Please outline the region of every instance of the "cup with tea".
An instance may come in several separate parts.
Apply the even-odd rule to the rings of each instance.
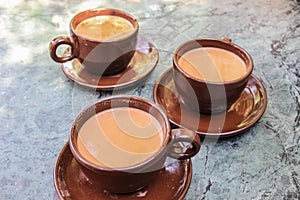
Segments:
[[[237,100],[244,89],[251,75],[253,68],[253,62],[251,56],[244,49],[237,45],[227,38],[220,39],[208,38],[200,38],[188,41],[179,46],[176,50],[173,57],[173,79],[180,98],[185,105],[193,110],[198,111],[201,113],[210,114],[223,112],[230,108],[233,103]]]
[[[79,59],[79,60],[87,71],[96,75],[114,75],[127,68],[135,52],[139,27],[137,20],[134,16],[126,12],[120,10],[108,8],[101,9],[94,9],[83,11],[77,14],[71,19],[70,26],[70,36],[59,36],[53,39],[50,44],[50,56],[54,61],[62,63],[69,61],[75,58]],[[57,54],[58,47],[63,44],[71,47],[68,52],[61,56]]]
[[[154,180],[156,176],[163,167],[167,157],[179,159],[186,159],[195,155],[200,150],[200,137],[195,133],[185,129],[171,129],[168,119],[164,111],[157,105],[146,99],[140,97],[125,95],[120,96],[113,96],[99,101],[83,110],[75,119],[70,132],[69,143],[72,154],[80,165],[84,175],[92,186],[112,193],[127,193],[134,192],[144,187]]]

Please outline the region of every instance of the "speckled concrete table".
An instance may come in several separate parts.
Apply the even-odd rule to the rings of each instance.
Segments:
[[[300,2],[288,0],[268,0],[246,1],[241,0],[223,1],[200,0],[196,1],[171,1],[167,0],[151,1],[136,0],[126,1],[83,1],[18,0],[1,2],[0,9],[0,137],[0,199],[57,199],[53,184],[52,173],[58,153],[68,139],[68,133],[73,119],[83,107],[103,97],[112,95],[112,92],[98,92],[75,85],[62,73],[60,65],[52,61],[49,56],[48,46],[51,39],[58,35],[67,35],[69,21],[74,14],[84,9],[100,7],[112,7],[122,9],[132,13],[138,18],[142,34],[152,40],[157,46],[160,52],[160,59],[156,68],[144,84],[124,90],[117,93],[133,94],[152,99],[153,85],[162,72],[171,66],[171,57],[176,47],[186,40],[197,37],[229,37],[252,55],[255,65],[254,74],[262,81],[268,93],[268,107],[263,117],[248,131],[240,135],[226,139],[221,139],[216,143],[205,137],[200,153],[193,160],[193,179],[185,199],[300,199],[300,18]]]

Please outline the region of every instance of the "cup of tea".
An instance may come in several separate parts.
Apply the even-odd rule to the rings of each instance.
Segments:
[[[157,105],[146,99],[134,96],[123,95],[121,96],[113,96],[99,101],[83,110],[75,119],[70,132],[69,143],[71,151],[77,161],[80,165],[83,173],[86,178],[92,186],[112,193],[127,193],[134,192],[144,187],[154,180],[159,171],[163,168],[167,157],[179,159],[186,159],[196,155],[200,148],[200,137],[194,132],[183,129],[171,129],[167,116],[163,110]]]
[[[50,55],[53,60],[57,62],[62,63],[69,61],[75,58],[79,59],[85,69],[89,72],[96,75],[114,75],[127,68],[135,52],[139,27],[137,20],[134,16],[126,12],[120,10],[108,8],[104,8],[102,9],[93,9],[84,11],[77,14],[73,17],[70,23],[70,36],[59,36],[53,39],[50,44]],[[70,47],[69,51],[62,56],[57,55],[57,48],[62,44],[71,46]]]
[[[173,79],[180,98],[182,100],[183,104],[195,111],[202,113],[210,114],[223,112],[230,108],[233,103],[237,100],[244,89],[251,75],[253,68],[253,62],[251,56],[244,49],[237,45],[227,38],[220,39],[208,38],[200,38],[188,41],[179,46],[176,50],[173,57]]]

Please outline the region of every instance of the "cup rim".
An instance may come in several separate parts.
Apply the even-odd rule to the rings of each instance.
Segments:
[[[216,85],[233,84],[241,81],[245,79],[250,76],[252,72],[254,67],[253,65],[253,61],[251,56],[246,50],[234,43],[233,42],[221,39],[206,37],[208,38],[195,38],[187,41],[183,43],[178,47],[176,49],[174,54],[173,55],[173,67],[175,67],[181,73],[186,77],[195,81],[204,83],[209,84]],[[178,58],[179,57],[178,52],[188,44],[201,42],[202,41],[210,41],[213,43],[222,43],[222,44],[230,46],[236,49],[242,53],[248,61],[250,63],[245,63],[243,58],[242,58],[234,52],[230,51],[231,52],[238,56],[242,59],[246,66],[246,73],[242,76],[236,79],[228,81],[221,81],[223,82],[217,81],[209,81],[197,78],[187,73],[179,66],[177,57]],[[210,46],[204,46],[207,47],[213,47],[223,49],[229,51],[229,50],[220,47]],[[196,48],[201,48],[204,47],[199,44],[200,46]],[[192,48],[186,51],[186,52],[190,50],[195,49],[195,48]]]
[[[116,96],[111,96],[100,100],[84,108],[77,116],[74,120],[72,124],[69,136],[69,143],[71,151],[73,155],[78,162],[83,164],[94,170],[101,171],[111,172],[116,171],[135,171],[135,169],[139,169],[148,166],[148,164],[155,163],[156,158],[158,161],[160,156],[164,155],[164,151],[166,150],[168,144],[171,139],[170,133],[171,129],[167,116],[165,112],[161,106],[145,98],[140,97],[132,95],[114,95]],[[137,164],[131,166],[125,167],[116,167],[114,168],[102,166],[95,164],[87,160],[78,150],[77,146],[73,142],[77,139],[78,133],[75,139],[73,130],[77,125],[77,123],[85,113],[87,110],[92,109],[95,105],[111,100],[123,100],[128,101],[132,100],[147,104],[151,106],[151,108],[155,108],[161,115],[164,120],[163,124],[166,127],[163,127],[166,132],[162,144],[157,152],[156,152],[149,158]]]
[[[119,9],[111,8],[96,8],[94,9],[90,9],[84,10],[75,14],[72,18],[70,22],[70,28],[73,34],[79,37],[92,42],[97,42],[106,43],[117,42],[122,41],[127,39],[138,32],[139,28],[139,24],[136,17],[130,13],[127,12]],[[127,19],[126,20],[130,22],[133,26],[134,27],[134,31],[130,34],[125,37],[123,37],[119,39],[111,40],[113,39],[105,40],[98,40],[89,38],[79,34],[75,31],[74,22],[76,18],[77,17],[85,13],[92,12],[96,12],[107,11],[105,10],[110,10],[115,12],[120,13],[125,16],[127,16],[132,19],[132,22]],[[104,15],[98,15],[101,16],[106,16]],[[125,17],[120,16],[123,18]],[[110,15],[105,15],[108,16]],[[98,16],[97,14],[96,16]]]

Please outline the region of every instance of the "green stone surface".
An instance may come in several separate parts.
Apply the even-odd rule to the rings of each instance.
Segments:
[[[95,101],[108,96],[118,94],[132,94],[152,99],[153,86],[158,77],[172,65],[172,56],[176,48],[186,40],[199,37],[228,37],[251,54],[255,64],[253,73],[263,82],[268,94],[268,106],[264,115],[249,131],[231,138],[215,140],[204,138],[200,153],[193,160],[193,178],[185,200],[206,199],[300,199],[300,193],[300,2],[295,0],[266,0],[248,1],[238,0],[226,1],[198,0],[184,1],[157,0],[153,1],[137,0],[124,1],[110,0],[95,1],[45,0],[11,0],[0,2],[0,176],[0,199],[58,199],[53,184],[53,169],[59,151],[67,141],[71,123],[80,110]],[[69,21],[75,13],[87,9],[100,7],[110,7],[125,10],[136,16],[140,25],[140,33],[155,43],[160,53],[160,59],[156,68],[143,85],[138,85],[121,91],[107,92],[98,92],[73,84],[62,72],[60,65],[50,58],[48,49],[51,39],[57,35],[69,35]]]

